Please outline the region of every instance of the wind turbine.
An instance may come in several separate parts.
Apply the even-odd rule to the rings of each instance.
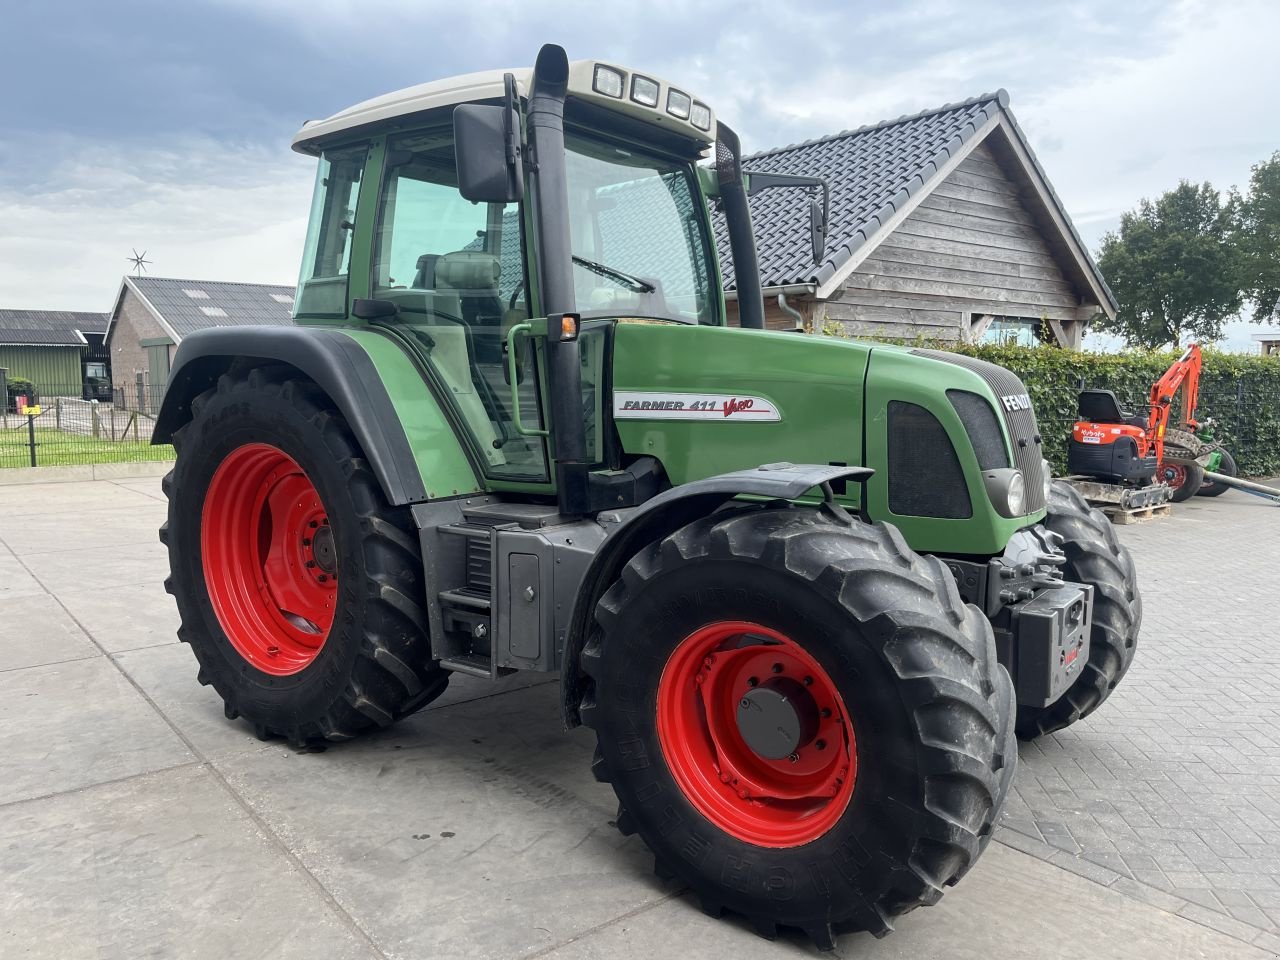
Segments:
[[[147,260],[145,249],[140,255],[135,248],[132,248],[132,256],[126,257],[134,266],[134,274],[139,277],[146,272],[146,266],[152,263],[152,261]]]

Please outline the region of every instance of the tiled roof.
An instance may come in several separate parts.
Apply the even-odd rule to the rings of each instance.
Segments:
[[[824,282],[911,197],[925,187],[955,150],[959,150],[1006,102],[1008,95],[1001,91],[925,112],[755,154],[742,160],[748,170],[824,177],[831,188],[830,223],[823,262],[814,265],[809,241],[808,200],[802,190],[776,189],[763,191],[749,198],[763,286]],[[716,217],[717,244],[727,288],[734,288],[732,260],[722,215]]]
[[[0,345],[39,345],[84,346],[86,342],[81,333],[105,333],[108,315],[101,313],[66,311],[0,309]]]
[[[1008,135],[1020,142],[1079,253],[1080,269],[1091,276],[1114,307],[1114,299],[1009,109],[1008,92],[1001,90],[920,113],[756,154],[742,161],[749,170],[825,177],[831,188],[831,215],[823,262],[814,265],[809,241],[808,200],[803,190],[773,188],[749,198],[763,286],[826,283],[908,201],[942,181],[937,174],[958,151],[962,150],[991,119],[1001,114]],[[735,288],[732,260],[722,214],[715,217],[717,245],[727,289]]]
[[[295,288],[291,286],[190,280],[152,277],[127,277],[125,283],[140,295],[179,339],[191,333],[211,327],[247,325],[288,325],[294,323],[291,317]]]

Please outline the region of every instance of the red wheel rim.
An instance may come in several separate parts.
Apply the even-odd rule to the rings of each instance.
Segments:
[[[332,531],[318,491],[297,462],[282,450],[264,443],[250,443],[234,449],[220,464],[210,481],[202,512],[201,545],[206,587],[218,620],[234,649],[257,670],[280,677],[296,674],[311,664],[320,653],[333,623],[337,591],[337,562]]]
[[[1187,471],[1185,467],[1179,464],[1167,463],[1162,467],[1162,478],[1167,485],[1172,489],[1177,490],[1186,483]]]
[[[813,841],[828,831],[844,813],[854,793],[857,764],[854,732],[844,702],[829,675],[806,650],[787,636],[752,622],[726,621],[706,625],[686,637],[671,654],[660,678],[657,696],[657,732],[665,760],[682,791],[704,817],[729,834],[751,844],[768,847],[792,847]],[[817,717],[790,756],[770,760],[750,746],[737,719],[745,697],[759,687],[779,684],[796,691],[795,703],[809,697]]]

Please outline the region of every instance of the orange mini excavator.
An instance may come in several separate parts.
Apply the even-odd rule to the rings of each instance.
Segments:
[[[1203,435],[1201,424],[1195,418],[1202,362],[1200,345],[1192,344],[1151,387],[1149,412],[1144,415],[1123,410],[1112,390],[1087,388],[1079,394],[1079,421],[1074,424],[1068,455],[1069,472],[1135,491],[1124,500],[1151,502],[1152,497],[1136,493],[1163,482],[1168,486],[1173,502],[1181,502],[1196,494],[1213,495],[1226,491],[1224,485],[1205,481],[1206,469],[1234,475],[1234,464],[1222,447]],[[1182,391],[1181,416],[1175,425],[1170,427],[1171,407],[1180,387]]]

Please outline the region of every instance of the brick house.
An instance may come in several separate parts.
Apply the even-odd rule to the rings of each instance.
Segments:
[[[124,277],[107,322],[106,347],[110,354],[112,376],[118,397],[134,409],[157,410],[176,349],[184,336],[208,327],[240,325],[290,325],[295,287],[290,286],[189,280],[149,277]]]

